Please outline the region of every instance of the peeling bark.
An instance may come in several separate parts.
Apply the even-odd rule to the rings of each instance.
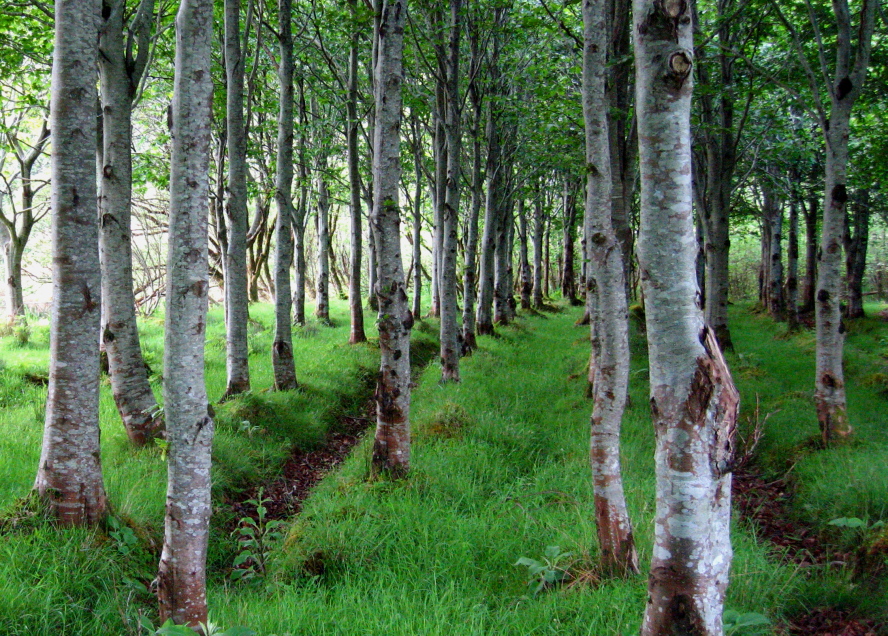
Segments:
[[[657,437],[656,456],[657,492],[655,538],[642,636],[721,636],[723,604],[732,554],[729,534],[732,443],[739,398],[713,332],[704,325],[700,296],[695,280],[695,243],[692,204],[690,116],[693,56],[692,23],[689,3],[657,0],[634,0],[636,81],[641,177],[641,222],[639,238],[639,257],[646,308],[652,412]]]
[[[158,576],[160,620],[196,626],[207,621],[205,570],[211,506],[210,479],[211,451],[214,425],[205,390],[204,369],[205,323],[208,299],[207,250],[207,206],[212,94],[211,65],[211,44],[213,32],[213,2],[209,0],[182,0],[176,20],[176,51],[172,116],[172,134],[167,299],[164,360],[164,402],[166,406],[168,449],[168,481],[164,541]]]
[[[34,488],[46,501],[61,525],[96,525],[105,517],[107,507],[100,458],[99,403],[99,336],[101,292],[95,174],[97,47],[100,10],[99,0],[56,0],[50,115],[52,135],[51,170],[52,185],[53,287],[49,380],[42,450]]]

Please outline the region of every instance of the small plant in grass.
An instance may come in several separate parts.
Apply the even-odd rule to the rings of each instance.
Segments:
[[[140,625],[147,635],[152,636],[195,636],[195,630],[186,625],[176,625],[172,620],[168,620],[158,628],[155,628],[150,619],[144,616],[140,618]],[[235,626],[225,630],[208,620],[208,623],[200,623],[201,633],[205,636],[256,636],[256,632],[248,628],[241,626]]]
[[[285,536],[281,528],[285,525],[283,521],[269,519],[266,504],[271,500],[263,497],[263,489],[260,488],[256,498],[247,500],[246,503],[255,507],[256,513],[256,518],[246,516],[241,519],[238,527],[235,532],[238,536],[240,551],[233,563],[233,569],[231,576],[232,581],[244,580],[265,574],[270,554],[273,548]]]
[[[569,577],[566,563],[573,555],[569,552],[562,552],[560,546],[547,546],[544,551],[543,559],[539,560],[526,557],[522,557],[513,565],[526,567],[528,572],[527,595],[532,598],[544,590],[563,583]]]
[[[139,543],[138,538],[132,528],[131,528],[116,517],[109,516],[107,520],[109,529],[108,536],[115,541],[117,550],[122,556],[127,556],[137,549]]]
[[[754,612],[742,613],[728,608],[723,615],[723,625],[725,636],[734,636],[758,634],[761,633],[761,629],[771,624],[766,616]]]
[[[253,425],[249,420],[242,420],[238,427],[239,432],[246,434],[249,437],[253,437],[253,435],[262,432],[261,427],[257,425]]]

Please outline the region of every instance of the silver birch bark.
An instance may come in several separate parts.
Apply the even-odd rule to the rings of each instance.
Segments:
[[[327,157],[325,152],[321,151],[317,158],[315,169],[316,211],[316,231],[318,242],[316,292],[316,308],[315,315],[322,324],[330,324],[329,305],[329,280],[330,276],[329,255],[330,244],[329,225],[329,193],[326,181]],[[313,102],[313,110],[316,111],[317,105]],[[318,116],[315,112],[316,121]]]
[[[143,0],[128,30],[130,34],[128,43],[124,38],[125,1],[106,2],[109,11],[100,30],[99,50],[99,66],[102,108],[102,146],[100,172],[100,255],[102,267],[103,343],[107,355],[113,397],[130,440],[136,447],[150,442],[162,432],[164,420],[156,415],[157,403],[148,379],[137,328],[132,273],[131,220],[132,174],[132,108],[138,85],[148,63],[154,0]]]
[[[843,241],[845,249],[847,302],[845,317],[851,319],[864,318],[865,314],[863,304],[863,284],[866,267],[870,214],[870,194],[869,189],[863,189],[857,192],[850,205]]]
[[[290,268],[293,257],[292,223],[293,211],[292,193],[293,163],[294,110],[292,13],[292,0],[278,0],[279,28],[279,46],[281,58],[278,70],[280,89],[277,148],[277,167],[275,196],[277,208],[277,217],[275,223],[275,331],[272,349],[272,361],[275,390],[295,390],[297,383],[293,354],[291,322],[292,301],[291,297]]]
[[[499,8],[496,12],[489,69],[490,96],[486,126],[486,135],[488,144],[486,166],[487,191],[485,198],[484,229],[482,234],[476,319],[476,330],[478,335],[490,335],[494,333],[492,312],[493,308],[496,239],[500,222],[500,211],[498,207],[502,176],[500,137],[501,80],[501,71],[499,63],[501,48],[500,29],[505,19],[505,9]]]
[[[766,212],[769,216],[769,223],[770,237],[768,245],[769,251],[768,284],[768,310],[773,320],[780,320],[784,319],[785,305],[783,291],[782,233],[783,217],[783,210],[782,203],[771,190],[766,190],[765,199]]]
[[[538,188],[535,196],[534,207],[533,257],[532,307],[540,310],[543,306],[543,249],[544,227],[544,210],[542,196]]]
[[[444,126],[446,157],[446,173],[442,214],[441,271],[440,295],[441,299],[440,352],[442,367],[442,381],[460,381],[459,364],[460,355],[457,298],[457,229],[461,190],[460,175],[461,143],[461,103],[459,91],[459,68],[461,17],[461,0],[450,0],[450,35],[446,54],[445,71],[445,103]]]
[[[528,224],[524,198],[518,199],[519,244],[520,298],[521,308],[526,310],[531,308],[531,295],[532,287],[528,245]]]
[[[51,91],[50,126],[52,133],[51,172],[51,197],[53,252],[53,289],[49,381],[42,449],[34,489],[46,500],[54,516],[64,525],[96,525],[106,516],[106,502],[100,459],[99,404],[99,336],[101,291],[96,198],[95,146],[96,134],[96,71],[100,2],[96,0],[57,0],[55,4],[55,31]]]
[[[250,389],[248,357],[248,281],[246,256],[247,248],[248,212],[247,207],[247,143],[244,116],[244,85],[245,63],[241,45],[240,10],[241,0],[225,0],[224,12],[225,18],[225,50],[228,144],[228,196],[225,207],[228,239],[225,257],[225,298],[227,387],[225,393],[226,397],[238,394]]]
[[[838,32],[834,75],[830,78],[824,68],[824,78],[829,88],[830,110],[827,118],[821,116],[821,126],[825,140],[825,189],[823,222],[819,261],[815,309],[816,317],[816,379],[815,403],[822,436],[825,443],[850,436],[853,430],[847,416],[843,366],[844,331],[840,309],[842,245],[847,199],[847,174],[851,113],[855,102],[860,95],[869,65],[877,1],[864,0],[860,13],[860,22],[857,32],[858,39],[852,67],[852,27],[848,0],[832,0]]]
[[[305,96],[304,78],[300,76],[298,82],[299,91],[298,98],[300,131],[298,149],[298,172],[299,194],[298,202],[294,209],[293,225],[294,239],[294,260],[293,303],[294,323],[298,325],[304,325],[306,321],[305,312],[306,278],[305,243],[304,245],[310,173],[307,156],[308,139],[307,135],[308,125],[308,110],[306,105]]]
[[[366,341],[361,291],[362,233],[361,183],[359,169],[358,136],[360,121],[358,115],[358,57],[360,42],[360,34],[357,22],[357,0],[349,0],[350,16],[353,22],[350,41],[347,83],[347,133],[348,169],[350,188],[350,221],[351,247],[349,265],[349,285],[350,329],[349,344],[355,344]]]
[[[591,439],[590,458],[595,494],[595,514],[603,570],[613,576],[638,573],[638,560],[622,484],[620,457],[620,428],[628,391],[629,359],[628,312],[624,278],[624,261],[612,224],[611,173],[606,90],[607,19],[606,14],[607,0],[584,0],[582,7],[584,27],[583,82],[583,109],[585,125],[586,167],[586,193],[584,227],[588,262],[586,285],[590,318],[594,375],[592,386],[594,404],[591,419]]]
[[[695,275],[696,244],[692,208],[690,114],[692,86],[693,43],[690,5],[682,0],[634,0],[633,12],[636,59],[636,89],[641,177],[641,213],[639,256],[646,307],[652,411],[657,439],[655,457],[657,481],[655,536],[642,636],[721,636],[723,604],[732,554],[729,533],[730,526],[731,448],[739,398],[713,332],[705,326]]]
[[[481,128],[483,112],[483,95],[480,89],[478,76],[480,71],[481,59],[476,21],[474,19],[469,22],[468,34],[470,53],[469,85],[468,90],[472,108],[471,130],[472,142],[472,163],[471,200],[465,248],[465,265],[463,285],[462,339],[463,355],[467,354],[477,349],[475,309],[476,295],[478,236],[478,225],[483,193]]]
[[[414,176],[415,182],[413,220],[413,252],[412,256],[413,266],[413,285],[414,289],[411,312],[415,319],[421,315],[422,287],[421,229],[422,225],[421,207],[422,193],[422,149],[420,139],[420,131],[418,118],[414,112],[410,118],[413,132]]]
[[[375,290],[379,305],[379,334],[381,362],[375,396],[377,407],[377,420],[372,459],[373,469],[399,477],[407,474],[410,458],[410,334],[413,318],[408,306],[400,248],[400,213],[399,209],[401,89],[403,78],[403,48],[404,26],[407,9],[406,0],[383,0],[378,23],[378,56],[375,73],[375,120],[373,166],[374,197],[371,223],[376,244],[378,277]]]
[[[787,318],[789,329],[794,330],[798,328],[798,259],[799,255],[798,242],[798,231],[799,227],[798,210],[799,199],[793,194],[790,204],[787,257],[786,301],[787,307]]]
[[[161,622],[171,618],[176,623],[194,626],[207,620],[205,569],[211,504],[210,481],[211,449],[214,425],[208,406],[204,378],[205,319],[208,300],[207,207],[210,131],[212,94],[211,63],[211,44],[213,29],[213,0],[182,0],[176,20],[176,49],[172,114],[172,141],[164,364],[164,396],[168,446],[168,479],[164,542],[159,568],[158,589]]]
[[[813,311],[815,306],[815,298],[817,263],[817,227],[819,202],[816,196],[811,196],[807,202],[801,202],[805,225],[806,248],[805,257],[806,266],[802,292],[802,299],[799,312],[805,314]]]
[[[434,181],[431,188],[433,204],[433,234],[431,299],[429,317],[439,317],[441,312],[442,259],[444,245],[444,208],[446,204],[447,159],[446,136],[442,112],[446,109],[444,89],[438,81],[436,87],[436,106],[432,109],[433,129],[432,140],[434,163]]]

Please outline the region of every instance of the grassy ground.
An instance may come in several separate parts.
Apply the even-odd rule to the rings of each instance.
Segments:
[[[372,345],[348,347],[345,306],[335,306],[336,328],[310,326],[299,331],[294,342],[302,390],[280,395],[261,391],[270,384],[271,309],[252,308],[251,365],[254,393],[219,409],[214,479],[217,508],[212,539],[209,596],[213,620],[224,626],[243,624],[262,634],[630,634],[636,632],[645,601],[645,575],[622,581],[598,581],[593,574],[597,553],[587,456],[590,401],[584,397],[588,339],[586,329],[573,327],[578,311],[523,318],[496,338],[482,338],[480,351],[462,362],[463,383],[439,386],[440,367],[433,363],[420,375],[413,399],[413,470],[408,478],[396,483],[369,477],[369,439],[362,443],[343,467],[320,484],[271,556],[269,577],[234,583],[229,576],[238,545],[222,528],[231,518],[222,502],[240,488],[275,475],[291,444],[315,444],[342,412],[356,410],[379,358]],[[104,470],[111,503],[125,523],[106,532],[58,531],[35,519],[26,520],[0,540],[0,634],[136,634],[139,613],[153,616],[154,601],[144,586],[153,575],[162,520],[165,467],[158,450],[130,451],[106,387],[102,397]],[[782,328],[739,307],[732,314],[738,354],[730,358],[749,415],[758,393],[761,415],[781,409],[769,418],[759,460],[767,470],[783,474],[790,466],[799,486],[798,515],[822,526],[837,516],[856,516],[872,522],[884,514],[885,462],[871,469],[872,453],[885,451],[878,427],[885,400],[878,393],[880,340],[888,331],[876,321],[861,323],[849,339],[849,388],[852,415],[862,441],[837,451],[816,451],[807,441],[817,433],[808,379],[813,377],[808,334],[784,338]],[[9,506],[29,491],[39,453],[44,389],[21,379],[23,371],[45,374],[46,344],[38,328],[25,348],[0,339],[0,457],[0,506]],[[727,607],[738,612],[761,612],[773,619],[824,599],[853,603],[856,589],[839,575],[811,577],[773,559],[744,522],[734,526],[735,558]],[[633,339],[632,403],[624,424],[624,465],[627,494],[645,570],[653,533],[653,435],[647,403],[646,354],[642,338]],[[557,566],[569,569],[575,580],[561,589],[530,592],[528,568],[514,565],[521,556],[542,561],[558,545]],[[220,312],[212,315],[208,332],[208,388],[212,398],[224,390],[224,342]],[[162,346],[160,323],[150,320],[144,324],[146,357],[159,372]],[[436,325],[422,323],[415,333],[429,346]],[[763,627],[733,632],[751,635],[772,633]],[[851,378],[865,372],[871,389]]]

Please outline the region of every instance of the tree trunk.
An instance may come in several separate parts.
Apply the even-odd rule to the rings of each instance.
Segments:
[[[293,305],[294,323],[298,325],[305,325],[306,262],[305,257],[305,230],[308,201],[308,194],[310,174],[307,156],[308,139],[307,135],[308,125],[308,110],[306,105],[305,96],[304,78],[300,76],[298,82],[299,92],[298,96],[300,131],[298,151],[298,180],[300,192],[298,202],[294,209],[293,225],[294,237],[294,262],[295,268],[293,298]]]
[[[374,151],[373,156],[374,205],[371,217],[378,258],[378,281],[376,287],[380,313],[378,323],[381,358],[380,372],[376,390],[377,422],[372,459],[374,470],[399,477],[407,474],[410,458],[410,432],[409,419],[411,375],[410,366],[410,333],[413,321],[407,302],[400,248],[400,212],[399,207],[401,87],[403,79],[402,61],[406,0],[383,0],[378,25],[378,58],[376,66]]]
[[[542,252],[543,248],[544,212],[542,194],[538,188],[535,194],[534,209],[533,254],[532,305],[534,309],[541,309],[543,305],[543,256]]]
[[[160,620],[196,626],[207,621],[205,570],[211,506],[210,478],[211,450],[214,426],[207,401],[204,379],[204,347],[208,289],[207,266],[207,204],[212,92],[211,65],[211,44],[213,32],[213,2],[209,0],[182,0],[176,22],[176,50],[172,120],[172,135],[167,300],[165,326],[164,381],[168,447],[168,483],[164,541],[158,577]]]
[[[100,458],[99,407],[99,338],[101,285],[96,198],[96,178],[94,156],[96,133],[96,66],[100,3],[96,0],[56,0],[55,5],[55,38],[52,75],[51,108],[52,152],[51,156],[53,260],[53,295],[49,379],[43,444],[34,488],[46,501],[61,525],[97,525],[107,513]]]
[[[569,180],[565,177],[563,195],[563,239],[562,243],[563,253],[563,258],[561,282],[561,292],[564,299],[569,301],[571,305],[579,305],[576,295],[576,281],[574,269],[574,227],[576,219],[576,213],[575,194]]]
[[[505,194],[507,178],[505,174],[494,194],[498,198],[495,204],[499,218],[497,226],[495,251],[494,256],[494,301],[493,322],[498,325],[508,325],[513,317],[512,280],[510,274],[510,264],[512,248],[512,236],[513,216],[510,201],[506,200]],[[511,172],[511,162],[506,161],[505,156],[498,169],[507,173]]]
[[[532,281],[532,274],[529,261],[528,238],[528,229],[527,214],[525,208],[525,202],[522,197],[518,202],[519,232],[519,258],[520,280],[520,301],[522,309],[527,310],[531,308],[531,295],[533,286]]]
[[[446,160],[446,174],[442,212],[441,273],[440,295],[441,299],[440,350],[442,369],[442,381],[460,381],[459,360],[461,352],[458,320],[456,267],[457,263],[457,232],[461,190],[460,171],[461,147],[461,104],[459,88],[459,65],[462,0],[450,0],[450,33],[445,64],[445,98],[444,125]]]
[[[814,311],[817,270],[817,221],[819,205],[816,196],[811,196],[806,207],[805,202],[800,203],[805,223],[806,248],[805,261],[806,266],[803,284],[802,300],[799,312],[803,314]]]
[[[275,194],[277,217],[275,224],[276,247],[275,254],[275,330],[272,348],[272,361],[275,390],[291,390],[297,387],[292,341],[291,318],[292,305],[290,279],[290,268],[293,256],[292,221],[293,214],[292,189],[293,173],[294,99],[293,71],[292,0],[278,0],[279,26],[279,44],[281,59],[278,69],[280,93],[278,124],[276,185]]]
[[[432,139],[434,166],[434,178],[431,188],[433,205],[432,252],[432,278],[429,317],[440,317],[441,307],[442,260],[444,227],[443,222],[446,191],[446,177],[447,161],[446,140],[442,113],[446,107],[443,87],[436,81],[435,104],[432,109],[433,132]]]
[[[420,128],[417,116],[413,113],[411,119],[414,143],[414,177],[415,181],[414,206],[412,258],[413,264],[413,284],[414,290],[411,312],[415,319],[421,315],[422,289],[422,268],[421,239],[422,217],[421,213],[422,205],[422,148],[420,140]]]
[[[361,184],[359,167],[358,136],[360,121],[358,115],[358,55],[360,43],[360,28],[355,22],[350,35],[350,41],[348,75],[347,127],[348,167],[350,190],[350,218],[351,248],[349,266],[349,302],[351,326],[349,340],[350,345],[366,341],[361,290],[362,240]],[[357,0],[349,0],[350,19],[357,20]]]
[[[854,319],[865,317],[862,288],[865,274],[868,243],[870,212],[869,189],[859,191],[849,207],[853,213],[846,219],[844,240],[846,259],[846,272],[847,306],[845,312],[845,318]]]
[[[247,266],[246,262],[248,213],[247,206],[247,142],[243,111],[245,63],[241,45],[240,12],[241,0],[225,0],[225,50],[228,144],[228,196],[225,207],[228,236],[224,273],[225,282],[226,358],[227,382],[225,398],[250,390],[248,356],[248,305]]]
[[[767,288],[767,308],[772,319],[779,321],[784,319],[785,307],[783,288],[782,240],[783,208],[782,203],[769,185],[764,190],[764,213],[768,219],[767,226],[769,233],[767,245],[767,256],[768,260],[766,284]]]
[[[316,309],[315,315],[322,324],[330,324],[329,305],[329,278],[330,274],[329,257],[330,242],[329,225],[329,194],[326,181],[327,160],[326,153],[322,151],[317,158],[315,179],[317,200],[316,221],[316,230],[318,242],[317,264],[318,268],[317,276]]]
[[[462,326],[463,354],[467,354],[477,349],[475,313],[478,251],[478,225],[483,193],[481,121],[483,116],[483,96],[478,75],[482,64],[482,55],[479,48],[478,30],[476,21],[472,20],[469,25],[468,33],[470,52],[470,70],[469,96],[472,106],[471,132],[472,138],[472,170],[471,191],[472,195],[465,249],[465,268],[463,282],[463,303]]]
[[[847,200],[847,173],[851,115],[854,104],[860,94],[868,70],[877,2],[865,1],[860,11],[860,25],[856,30],[858,39],[853,67],[851,61],[851,47],[852,29],[848,0],[832,0],[838,32],[835,75],[830,90],[830,112],[820,122],[825,141],[825,191],[822,239],[819,255],[817,289],[815,301],[816,329],[816,358],[815,401],[822,437],[825,444],[851,436],[852,428],[847,417],[843,365],[844,328],[840,308],[842,241]]]
[[[583,102],[587,174],[584,228],[587,244],[588,267],[585,282],[590,313],[594,370],[590,460],[595,494],[595,514],[603,570],[609,574],[624,575],[638,573],[638,559],[623,490],[620,461],[620,427],[628,392],[629,361],[628,314],[623,260],[612,222],[611,174],[606,93],[606,61],[608,46],[606,24],[606,0],[586,0],[583,4],[584,36],[583,77]]]
[[[690,118],[693,52],[691,9],[688,3],[673,1],[633,0],[636,61],[636,85],[641,176],[641,217],[639,239],[639,256],[646,310],[652,411],[657,439],[656,448],[657,502],[655,520],[655,538],[642,636],[721,636],[723,605],[731,558],[730,529],[731,447],[739,398],[713,331],[705,326],[694,279],[695,244],[692,205]]]
[[[788,237],[787,258],[786,301],[787,309],[786,314],[790,331],[797,330],[799,325],[798,306],[798,259],[799,255],[798,236],[798,210],[799,200],[794,195],[790,202],[789,229]]]
[[[149,42],[154,4],[153,0],[143,0],[129,30],[138,41],[138,57],[132,59],[132,41],[128,47],[124,39],[123,4],[117,4],[111,10],[100,31],[99,50],[99,64],[102,105],[102,145],[100,171],[100,254],[102,269],[102,311],[103,317],[102,340],[108,361],[113,397],[129,438],[134,445],[142,446],[160,435],[163,429],[163,419],[157,415],[157,402],[149,382],[140,344],[135,312],[132,271],[131,224],[132,170],[131,148],[132,144],[131,110],[136,88],[147,63]]]

